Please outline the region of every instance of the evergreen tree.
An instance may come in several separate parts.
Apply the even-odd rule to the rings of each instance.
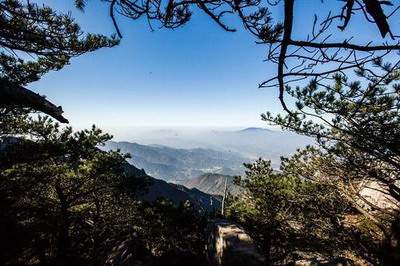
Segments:
[[[356,72],[360,79],[352,82],[349,76],[338,74],[333,76],[333,84],[328,86],[322,84],[317,80],[313,80],[305,87],[288,88],[289,93],[296,101],[297,109],[292,114],[284,116],[273,116],[269,113],[263,114],[263,119],[271,123],[279,125],[285,129],[309,136],[314,137],[322,148],[331,155],[340,167],[335,167],[337,177],[353,185],[347,188],[352,189],[356,199],[362,199],[371,209],[378,209],[373,203],[366,201],[360,197],[360,191],[367,185],[374,183],[379,185],[381,192],[387,195],[388,199],[393,201],[395,205],[399,205],[400,195],[400,148],[400,123],[399,119],[400,97],[398,86],[398,69],[396,65],[385,64],[377,58],[375,69],[368,69],[360,68]],[[385,212],[389,212],[393,221],[398,221],[398,211],[378,208]]]
[[[75,132],[69,127],[61,128],[49,118],[27,118],[10,127],[18,130],[9,131],[8,137],[3,137],[0,143],[0,221],[1,225],[0,260],[1,265],[103,265],[107,263],[112,265],[142,263],[146,265],[164,265],[169,262],[175,265],[187,265],[188,261],[197,260],[201,266],[203,262],[204,234],[207,217],[188,202],[175,207],[168,199],[148,203],[137,200],[137,190],[145,190],[150,178],[126,162],[127,155],[123,155],[117,151],[103,151],[98,148],[112,137],[96,128]]]
[[[270,162],[260,159],[253,163],[246,165],[246,175],[235,182],[243,188],[243,193],[229,202],[228,217],[236,220],[245,226],[265,256],[268,265],[279,265],[293,263],[297,260],[306,259],[319,261],[342,257],[350,261],[355,260],[367,261],[373,263],[377,263],[378,242],[374,242],[374,236],[371,232],[378,229],[365,223],[361,224],[362,219],[358,216],[350,198],[343,195],[343,191],[338,188],[338,180],[317,174],[323,171],[323,167],[332,163],[330,156],[325,156],[312,147],[304,151],[300,151],[290,158],[284,158],[281,167],[281,171],[276,171],[271,168]],[[350,223],[349,219],[359,221]]]
[[[95,128],[74,133],[68,128],[61,129],[49,119],[39,117],[38,120],[28,119],[25,134],[17,138],[3,138],[0,163],[2,239],[1,258],[9,264],[24,264],[28,263],[53,265],[90,264],[99,264],[105,260],[106,240],[110,241],[122,233],[129,234],[127,224],[132,223],[135,209],[134,201],[125,192],[128,188],[127,177],[124,172],[125,157],[117,152],[103,152],[97,148],[111,137]],[[130,191],[134,191],[135,187],[131,186]]]
[[[10,109],[21,108],[27,108],[45,113],[52,116],[61,122],[69,122],[62,116],[63,110],[41,96],[25,88],[28,83],[36,81],[44,74],[52,70],[59,70],[69,63],[71,58],[104,47],[111,47],[118,44],[118,39],[95,34],[88,34],[84,36],[78,24],[74,22],[70,15],[57,13],[47,6],[42,6],[23,0],[1,0],[0,6],[0,115],[10,112]]]

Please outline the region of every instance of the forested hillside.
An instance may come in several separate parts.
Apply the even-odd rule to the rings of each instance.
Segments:
[[[186,187],[154,178],[146,174],[144,170],[140,170],[134,166],[126,163],[124,170],[128,175],[132,176],[133,182],[139,183],[144,185],[141,190],[137,192],[136,199],[145,201],[151,203],[155,202],[161,198],[167,199],[176,206],[178,206],[183,202],[190,202],[198,212],[211,213],[220,211],[221,205],[221,197],[217,196],[218,194],[210,193],[206,191],[200,190],[195,187]]]

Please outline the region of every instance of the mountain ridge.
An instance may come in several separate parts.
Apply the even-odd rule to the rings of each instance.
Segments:
[[[207,148],[200,148],[186,149],[174,148],[163,145],[145,145],[124,141],[118,142],[110,141],[102,148],[106,150],[114,150],[118,149],[124,153],[129,153],[132,157],[127,161],[139,168],[144,169],[153,177],[168,181],[176,181],[190,179],[209,172],[233,175],[241,175],[244,171],[243,163],[248,162],[248,159],[235,152],[219,151]]]
[[[188,180],[183,181],[181,184],[186,187],[190,189],[197,189],[207,194],[223,196],[225,188],[225,179],[227,182],[227,192],[235,195],[239,192],[240,188],[234,184],[234,176],[217,174],[210,173],[206,173],[195,178]]]
[[[208,212],[212,212],[220,209],[221,205],[221,197],[203,192],[196,188],[188,188],[182,185],[169,183],[163,180],[158,179],[148,175],[143,169],[139,169],[133,165],[127,163],[125,166],[125,171],[135,179],[135,182],[146,184],[143,190],[136,192],[136,198],[145,201],[152,202],[160,198],[165,198],[171,200],[175,205],[179,205],[181,202],[188,201],[192,202],[197,209]]]
[[[256,127],[249,127],[239,130],[235,131],[237,132],[273,132],[275,131],[266,128]]]
[[[157,130],[144,131],[136,133],[135,137],[132,136],[129,138],[143,145],[167,146],[182,149],[192,149],[199,148],[210,149],[227,153],[231,153],[238,154],[250,161],[260,158],[271,160],[273,168],[278,168],[280,164],[280,156],[289,156],[295,152],[297,148],[303,148],[314,143],[313,139],[287,131],[283,131],[260,127],[249,127],[240,129],[229,129],[189,130],[171,129],[166,132]],[[237,173],[229,173],[219,172],[225,174],[239,174]],[[190,175],[192,178],[197,176]]]

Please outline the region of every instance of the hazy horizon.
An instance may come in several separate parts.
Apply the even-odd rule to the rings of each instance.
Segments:
[[[186,136],[191,135],[196,138],[200,134],[215,132],[234,132],[251,128],[256,128],[269,130],[276,131],[282,131],[279,127],[266,125],[268,124],[264,122],[264,126],[246,126],[248,125],[240,126],[206,126],[202,125],[194,126],[172,126],[131,126],[101,127],[97,124],[96,126],[101,128],[103,131],[107,132],[113,136],[113,141],[141,142],[143,144],[161,144],[159,143],[155,143],[143,142],[143,137],[147,137],[152,134],[156,133],[160,136],[164,134],[166,136],[169,134],[177,132]],[[85,129],[83,128],[77,128],[80,129]]]
[[[264,62],[265,46],[256,44],[254,38],[239,25],[237,20],[228,19],[234,25],[238,25],[238,31],[234,33],[225,32],[204,14],[197,12],[188,24],[173,31],[156,27],[152,32],[146,20],[132,21],[118,15],[118,22],[123,33],[121,44],[111,49],[103,49],[72,59],[71,64],[59,71],[50,72],[29,86],[34,91],[46,96],[50,100],[63,107],[65,114],[74,128],[87,128],[94,124],[116,135],[120,135],[116,128],[140,127],[265,127],[266,123],[261,121],[260,114],[270,111],[275,114],[282,112],[276,88],[258,89],[258,84],[267,78],[274,75],[275,66],[270,62]],[[85,12],[77,11],[72,1],[53,1],[50,6],[62,12],[69,12],[81,26],[83,31],[112,35],[115,31],[109,16],[108,9],[99,7],[107,4],[88,0]],[[297,3],[299,11],[321,8],[306,1]],[[363,34],[375,36],[376,28],[367,25],[363,27]],[[301,34],[307,27],[295,28],[294,35]],[[293,104],[291,98],[287,96],[287,104]],[[275,19],[279,20],[280,15],[279,11]],[[302,24],[311,23],[312,19]]]

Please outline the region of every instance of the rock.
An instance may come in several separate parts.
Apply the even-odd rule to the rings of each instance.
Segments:
[[[249,266],[253,266],[264,265],[265,259],[256,249],[253,241],[249,235],[239,225],[223,220],[216,220],[209,225],[208,232],[207,256],[211,265],[218,265],[240,266],[244,265]]]

